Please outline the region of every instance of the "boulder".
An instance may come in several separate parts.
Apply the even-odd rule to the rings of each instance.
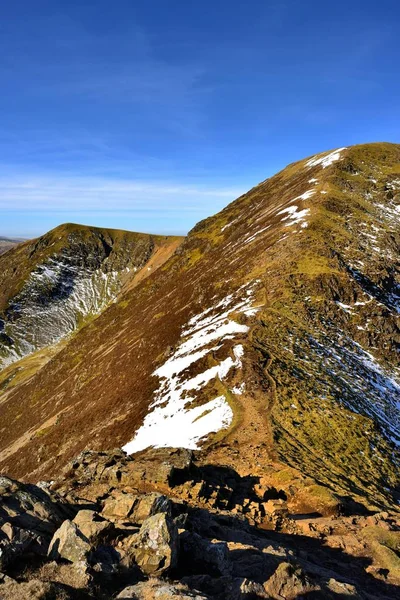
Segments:
[[[112,518],[113,520],[120,519],[129,519],[137,500],[137,496],[130,493],[120,492],[116,492],[106,499],[103,504],[102,515],[108,518]]]
[[[148,494],[139,497],[131,516],[131,520],[138,524],[141,524],[149,517],[159,513],[164,513],[171,517],[172,511],[172,504],[170,499],[166,496],[155,492]]]
[[[100,516],[95,511],[89,510],[80,510],[72,521],[78,527],[80,532],[86,539],[92,547],[96,547],[110,536],[114,530],[114,525]]]
[[[229,558],[228,548],[226,542],[216,541],[214,542],[203,538],[199,535],[195,533],[185,531],[179,536],[181,552],[179,563],[179,570],[186,574],[206,574],[214,576],[222,576],[231,573],[232,567]]]
[[[153,575],[158,576],[176,566],[178,557],[178,533],[177,528],[172,519],[164,513],[160,513],[146,519],[142,525],[132,550],[137,564],[146,575]]]
[[[54,535],[51,541],[48,554],[50,559],[57,560],[62,558],[72,562],[84,561],[91,548],[90,544],[80,531],[76,524],[68,520],[66,520]]]
[[[140,583],[136,585],[125,588],[117,597],[118,600],[153,600],[157,597],[157,600],[173,600],[177,599],[184,600],[207,600],[208,596],[196,591],[189,589],[186,585],[178,583],[168,583],[157,580],[148,580],[150,581]]]
[[[278,567],[275,572],[263,586],[269,598],[276,600],[294,600],[302,595],[320,590],[320,587],[315,585],[301,569],[295,565],[283,561]]]

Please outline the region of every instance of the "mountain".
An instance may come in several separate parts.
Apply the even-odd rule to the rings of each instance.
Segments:
[[[371,144],[336,150],[297,162],[249,191],[218,214],[198,224],[169,260],[132,289],[127,289],[100,316],[78,332],[56,356],[28,380],[19,381],[21,365],[3,375],[0,411],[1,433],[0,467],[11,474],[35,479],[50,476],[89,443],[94,450],[122,446],[131,453],[152,445],[189,447],[207,449],[208,459],[239,468],[241,473],[268,468],[271,478],[281,476],[283,464],[356,499],[384,507],[398,500],[399,374],[398,366],[400,146],[389,144]],[[63,271],[67,259],[77,269],[96,311],[112,297],[109,293],[95,301],[91,291],[114,273],[143,266],[149,258],[153,238],[132,236],[131,249],[137,254],[119,252],[119,238],[134,234],[111,234],[68,226],[34,242],[28,242],[6,255],[6,296],[10,328],[24,298],[28,316],[19,317],[32,332],[31,302],[45,309],[59,296],[71,298],[69,280],[60,286],[58,276],[35,265],[52,265],[54,254],[62,257],[55,269]],[[36,292],[44,276],[51,282],[48,294],[37,303]],[[62,232],[71,245],[57,247]],[[79,292],[76,302],[82,302],[86,292]],[[98,272],[97,285],[90,277]]]
[[[0,255],[9,250],[9,249],[22,242],[24,240],[18,239],[13,239],[5,237],[0,236]]]
[[[66,224],[56,228],[40,238],[26,242],[14,248],[0,258],[0,367],[4,367],[28,354],[55,344],[76,330],[89,319],[98,314],[115,298],[124,285],[135,282],[142,278],[146,266],[146,273],[168,257],[179,244],[180,238],[149,235],[116,230],[102,229],[72,224]]]
[[[396,598],[400,581],[399,522],[399,401],[400,395],[399,340],[400,145],[380,143],[338,149],[300,160],[252,189],[217,214],[197,224],[184,240],[170,240],[150,257],[159,267],[148,271],[150,252],[138,250],[138,275],[132,280],[126,270],[137,240],[126,254],[127,240],[121,244],[122,257],[105,233],[90,232],[57,248],[58,232],[43,247],[31,241],[7,253],[7,283],[2,283],[4,326],[12,327],[20,310],[25,341],[34,323],[53,323],[42,306],[65,312],[71,295],[68,284],[32,287],[32,272],[40,282],[49,265],[51,244],[68,262],[79,281],[91,279],[93,273],[125,273],[112,302],[95,300],[101,312],[94,320],[89,310],[55,349],[47,345],[5,368],[0,375],[0,472],[29,481],[56,480],[47,488],[62,495],[69,507],[88,506],[99,512],[109,500],[119,528],[138,502],[151,503],[148,494],[164,494],[175,504],[170,514],[176,519],[186,556],[199,556],[196,568],[189,560],[190,588],[201,589],[208,598],[321,597]],[[272,589],[265,568],[266,553],[301,565],[308,574],[318,569],[320,596],[299,571],[275,575],[282,589]],[[240,579],[241,593],[214,591],[215,577],[222,577],[222,587]],[[304,582],[300,591],[282,591],[289,581]],[[136,532],[132,545],[144,561]],[[91,288],[83,297],[103,297]],[[7,490],[19,490],[18,484],[5,483]]]

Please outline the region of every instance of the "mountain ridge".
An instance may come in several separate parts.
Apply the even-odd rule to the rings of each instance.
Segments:
[[[0,365],[7,366],[19,358],[57,342],[80,327],[87,319],[101,312],[107,304],[115,298],[125,283],[134,277],[136,272],[142,270],[147,262],[162,249],[170,248],[171,253],[180,242],[180,238],[145,234],[66,223],[33,240],[29,240],[12,249],[0,258]]]
[[[15,421],[15,408],[32,417],[28,426],[20,417],[13,432],[4,432],[0,463],[4,471],[34,480],[50,474],[90,442],[95,449],[127,445],[140,435],[146,444],[166,418],[172,432],[177,414],[193,448],[200,440],[208,461],[233,466],[243,475],[253,471],[267,472],[272,484],[286,474],[287,486],[302,481],[299,473],[366,504],[395,507],[398,494],[397,410],[394,403],[397,393],[396,343],[398,339],[397,308],[398,190],[400,146],[392,144],[372,144],[331,151],[294,163],[254,188],[214,216],[197,224],[169,260],[132,290],[128,290],[29,381],[4,390],[0,413],[3,422]],[[369,264],[359,264],[367,255]]]

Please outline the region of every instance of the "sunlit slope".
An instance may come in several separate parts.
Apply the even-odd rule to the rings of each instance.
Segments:
[[[144,281],[137,284],[80,333],[34,377],[6,392],[0,407],[0,423],[14,423],[14,427],[2,429],[1,469],[34,479],[53,473],[80,449],[124,446],[132,452],[150,445],[182,445],[208,448],[210,460],[233,465],[243,473],[278,471],[286,464],[342,493],[381,505],[392,503],[397,494],[399,425],[398,313],[399,299],[400,145],[372,144],[329,152],[295,163],[238,199],[220,213],[198,224],[171,258]]]
[[[22,240],[18,239],[14,239],[0,236],[0,255],[6,252],[15,246],[22,242]]]
[[[4,367],[26,355],[58,342],[81,326],[88,319],[100,313],[117,295],[126,282],[131,281],[161,249],[174,251],[178,238],[162,237],[116,230],[102,229],[66,223],[39,238],[25,243],[0,256],[0,367]]]

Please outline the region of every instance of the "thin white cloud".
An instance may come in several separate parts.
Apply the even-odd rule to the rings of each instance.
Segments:
[[[180,210],[191,211],[198,211],[199,206],[208,207],[210,212],[214,212],[241,194],[245,190],[216,186],[186,185],[173,182],[153,182],[92,177],[40,176],[21,176],[0,176],[0,211],[12,211],[17,212],[30,210],[51,212],[66,211],[142,211],[155,212],[159,211],[172,212]]]

